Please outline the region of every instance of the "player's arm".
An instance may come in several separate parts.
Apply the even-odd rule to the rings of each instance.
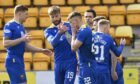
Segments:
[[[53,36],[49,30],[45,31],[45,36],[47,39],[51,44],[52,45],[54,46],[58,44],[62,35],[64,34],[64,31],[65,33],[67,29],[66,26],[62,26],[62,24],[60,28],[60,25],[58,29],[59,29],[59,30],[55,36]]]
[[[74,35],[72,35],[71,47],[72,51],[76,51],[82,44],[82,42],[75,38],[77,37]]]
[[[76,35],[76,30],[74,29],[72,29],[72,35],[71,48],[73,51],[76,51],[83,43],[86,38],[88,32],[83,28],[83,30],[78,32]]]
[[[25,48],[27,51],[36,52],[41,52],[45,54],[50,56],[52,53],[49,49],[45,49],[32,46],[27,43],[26,44]]]
[[[111,51],[112,49],[113,53],[115,53],[115,54],[118,58],[120,56],[122,52],[126,41],[124,40],[126,39],[121,39],[120,45],[121,46],[117,47],[113,39],[111,37]]]
[[[26,33],[23,37],[13,40],[9,39],[11,38],[12,31],[11,33],[10,29],[9,32],[6,32],[4,33],[3,42],[4,47],[9,47],[14,46],[22,42],[25,42],[31,39],[28,37],[31,37],[27,34]]]
[[[113,80],[117,80],[118,78],[118,76],[116,72],[116,67],[117,59],[115,55],[113,55],[115,54],[110,51],[111,55],[111,75]]]

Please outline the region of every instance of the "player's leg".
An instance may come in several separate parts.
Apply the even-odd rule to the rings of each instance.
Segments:
[[[97,73],[97,84],[111,84],[111,80],[110,73]]]
[[[55,78],[55,84],[64,84],[64,82],[65,76],[64,78],[65,74],[64,72],[63,72],[61,64],[57,63],[56,63],[54,68]]]
[[[118,80],[114,81],[113,84],[124,84],[123,72],[117,72],[118,74]]]
[[[72,61],[74,62],[71,62],[64,64],[64,67],[66,71],[65,73],[65,77],[64,84],[74,84],[75,79],[76,75],[77,65],[77,61]]]
[[[89,68],[86,67],[83,67],[81,68],[80,69],[79,80],[79,84],[97,84],[96,81],[96,77],[95,73],[92,68],[87,67]]]
[[[8,62],[7,63],[6,69],[10,79],[11,84],[15,84],[26,83],[27,82],[26,78],[25,69],[24,71],[24,66],[21,66],[17,60],[14,62],[13,63],[12,59],[7,59]],[[8,66],[8,63],[10,63],[10,66]]]

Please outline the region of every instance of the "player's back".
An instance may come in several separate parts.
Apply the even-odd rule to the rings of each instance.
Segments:
[[[63,34],[60,39],[58,43],[56,45],[52,45],[54,49],[55,61],[56,62],[62,62],[76,60],[76,56],[75,51],[74,53],[71,49],[71,47],[67,39],[66,34]],[[45,30],[45,38],[46,36],[48,40],[49,39],[52,37],[56,37],[55,36],[58,32],[58,28],[56,26],[52,25],[50,27]],[[71,27],[69,23],[65,22],[64,21],[64,25],[67,26],[68,30],[68,33],[71,34]]]
[[[109,67],[110,53],[109,54],[110,50],[110,45],[111,47],[110,42],[110,38],[112,38],[108,35],[100,32],[98,32],[94,34],[92,40],[93,44],[92,45],[92,52],[94,53],[95,59],[97,63],[97,68],[99,72],[105,72],[106,73],[107,72],[108,74],[109,70]]]

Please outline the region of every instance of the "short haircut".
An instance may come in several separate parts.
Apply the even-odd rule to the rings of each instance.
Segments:
[[[82,20],[82,16],[79,12],[75,11],[73,12],[71,12],[68,17],[67,19],[69,20],[73,18],[74,17],[80,17]]]
[[[99,19],[98,26],[106,25],[110,24],[109,20],[104,19],[101,19],[100,21]]]
[[[55,14],[60,13],[60,7],[58,6],[51,6],[53,7],[49,7],[48,12],[49,15],[51,15]]]
[[[96,17],[96,13],[95,10],[91,9],[87,9],[89,10],[86,10],[86,12],[91,12],[93,15],[93,17]]]
[[[97,21],[97,22],[102,19],[106,19],[106,17],[104,16],[95,16],[97,17],[93,18],[93,21]]]
[[[26,6],[20,5],[16,5],[18,6],[15,6],[14,12],[15,14],[19,12],[23,12],[28,11],[28,8]]]

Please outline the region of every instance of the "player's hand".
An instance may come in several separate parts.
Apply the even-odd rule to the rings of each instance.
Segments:
[[[66,32],[68,28],[63,24],[65,23],[61,23],[58,25],[58,29],[59,31],[57,32],[61,33],[65,33]]]
[[[112,71],[111,74],[112,78],[114,81],[118,79],[118,75],[117,75],[116,71]]]
[[[120,44],[125,45],[126,43],[126,42],[125,38],[122,39],[121,37]]]
[[[30,36],[28,32],[27,34],[26,34],[22,37],[20,38],[24,41],[27,42],[31,41],[32,37],[31,39],[31,34]]]
[[[43,49],[41,50],[43,54],[50,56],[53,54],[51,50],[47,49]]]

